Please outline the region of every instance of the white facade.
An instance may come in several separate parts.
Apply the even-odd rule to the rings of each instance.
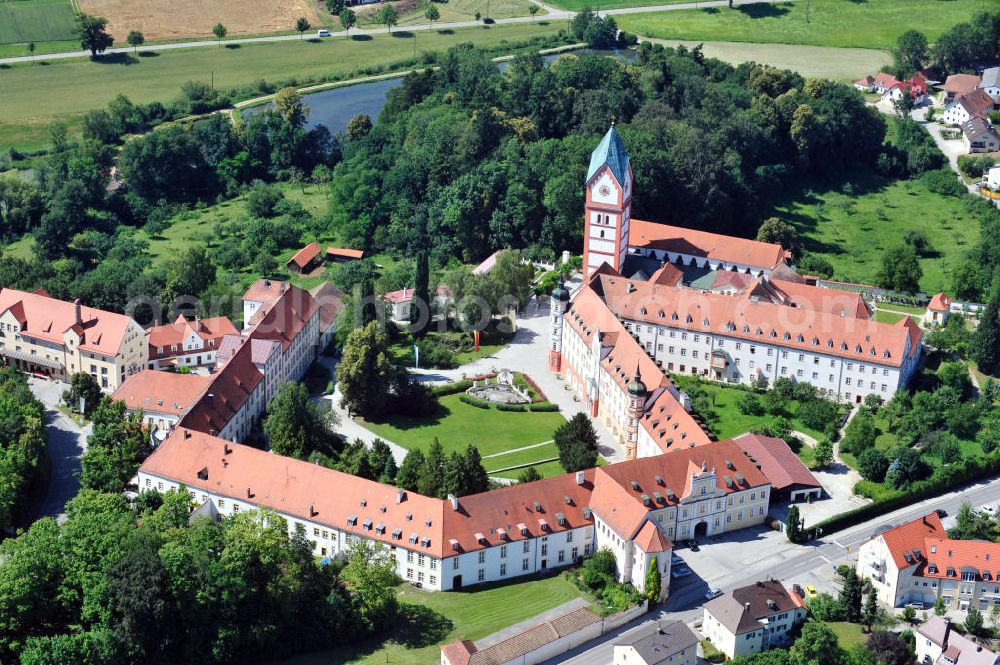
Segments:
[[[962,125],[972,117],[960,100],[954,100],[946,105],[942,116],[944,124],[955,125]]]
[[[192,331],[182,342],[181,345],[174,344],[168,347],[157,347],[156,352],[157,358],[150,358],[149,369],[157,370],[176,367],[193,367],[214,365],[216,360],[216,346],[215,339],[205,340]]]
[[[716,648],[730,658],[745,657],[768,650],[774,646],[787,644],[789,640],[789,632],[797,625],[805,620],[806,612],[803,608],[778,612],[759,620],[759,627],[742,633],[736,634],[715,617],[707,607],[704,611],[702,630],[706,637]]]
[[[706,257],[665,250],[642,247],[629,247],[629,253],[657,259],[659,261],[667,261],[675,265],[694,266],[700,268],[720,271],[724,270],[738,272],[752,275],[756,277],[765,276],[770,276],[773,267],[767,267],[706,258]]]

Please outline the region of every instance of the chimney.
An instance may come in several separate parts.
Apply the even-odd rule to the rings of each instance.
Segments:
[[[254,495],[253,494],[250,487],[247,487],[247,498],[249,499],[253,498]]]
[[[74,306],[75,314],[75,323],[78,325],[82,324],[82,310],[81,303],[79,298],[75,298],[73,302]]]
[[[232,452],[232,448],[230,447],[228,443],[224,443],[224,454],[227,455],[231,453]]]
[[[185,439],[189,439],[191,435],[189,430],[188,429],[184,429],[183,432],[183,438]]]
[[[447,498],[451,505],[453,511],[458,511],[459,507],[459,502],[456,496],[452,494],[447,494]]]
[[[750,602],[746,602],[745,605],[745,609],[748,613],[750,610]]]
[[[314,517],[318,514],[315,508],[314,504],[310,504],[309,509],[309,513],[310,517]]]
[[[584,471],[581,470],[576,472],[576,483],[581,486],[584,482],[585,475]]]

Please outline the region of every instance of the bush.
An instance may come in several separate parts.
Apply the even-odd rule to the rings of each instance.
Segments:
[[[957,160],[959,168],[965,175],[974,178],[981,178],[994,164],[994,159],[990,157],[980,156],[960,155]]]
[[[745,415],[758,416],[763,415],[764,409],[759,398],[754,393],[746,393],[740,397],[737,403],[737,406],[740,412]]]
[[[527,409],[525,405],[521,404],[497,404],[496,408],[498,411],[511,412],[525,412]]]
[[[463,393],[473,386],[473,381],[468,379],[450,383],[438,385],[431,388],[431,392],[436,398],[458,393]]]
[[[834,269],[830,261],[821,255],[807,254],[799,259],[797,263],[797,267],[800,273],[807,274],[828,279],[834,275]]]
[[[946,167],[926,171],[920,177],[920,181],[931,191],[939,194],[960,197],[967,193],[966,186],[960,182],[952,171]]]
[[[491,404],[489,402],[471,396],[467,394],[462,394],[459,398],[462,402],[474,407],[486,410],[491,408]]]
[[[544,402],[529,405],[528,409],[532,412],[559,412],[559,407],[556,403]]]

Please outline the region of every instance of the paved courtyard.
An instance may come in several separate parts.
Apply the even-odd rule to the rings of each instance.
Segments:
[[[87,438],[93,428],[89,423],[83,428],[57,408],[60,403],[62,392],[69,387],[65,383],[29,377],[28,382],[33,393],[46,407],[47,426],[49,435],[49,451],[51,462],[51,476],[49,489],[38,517],[54,517],[61,523],[65,518],[65,504],[77,494],[80,488],[79,473],[81,469],[82,457],[86,449]]]

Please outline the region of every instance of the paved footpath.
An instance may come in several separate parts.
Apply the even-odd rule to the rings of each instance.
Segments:
[[[728,6],[728,0],[709,0],[711,1],[614,9],[598,12],[602,16],[649,12],[674,11]],[[132,54],[136,52],[155,52],[178,49],[210,47],[219,48],[219,42],[213,39],[145,45],[137,47],[118,47],[107,49],[104,54]],[[532,0],[549,13],[545,16],[529,16],[493,19],[495,25],[526,23],[545,20],[568,20],[574,16],[575,12],[560,9]],[[43,55],[0,58],[0,64],[10,64],[90,57],[90,51],[70,51]],[[482,21],[460,21],[430,25],[397,26],[396,32],[409,32],[477,27],[483,27]],[[238,38],[223,40],[224,45],[292,41],[300,41],[302,36],[296,34]],[[389,34],[391,30],[384,28],[354,28],[350,35],[368,35]],[[789,0],[734,0],[734,7],[747,4],[770,3]],[[329,39],[348,37],[347,31],[332,32]]]

